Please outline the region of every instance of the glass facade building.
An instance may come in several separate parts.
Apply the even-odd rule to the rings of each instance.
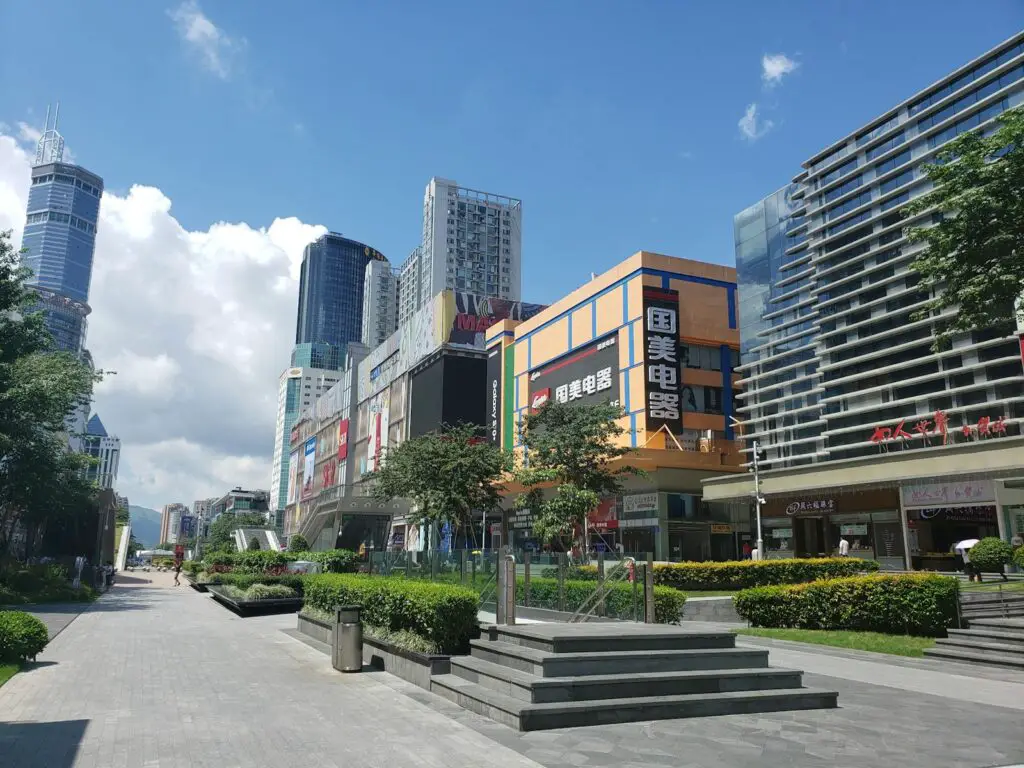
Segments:
[[[946,143],[966,131],[994,132],[998,115],[1024,103],[1024,32],[963,67],[807,160],[789,185],[735,216],[734,222],[741,330],[742,415],[746,437],[759,439],[769,470],[871,455],[880,451],[875,429],[934,423],[941,412],[943,427],[958,432],[1001,419],[1009,434],[1018,434],[1024,415],[1024,373],[1018,341],[1011,329],[988,329],[954,335],[950,349],[937,353],[931,349],[937,326],[953,310],[921,319],[917,314],[933,296],[909,265],[926,245],[907,241],[906,228],[937,224],[944,215],[940,210],[908,216],[905,205],[931,188],[922,166],[935,162]]]
[[[335,233],[329,233],[306,246],[301,267],[295,344],[324,343],[341,348],[350,342],[359,342],[362,336],[363,290],[366,266],[372,259],[385,260],[379,252],[365,244],[354,241]]]
[[[60,162],[48,162],[32,167],[26,222],[22,244],[26,251],[22,261],[32,272],[28,284],[37,290],[40,296],[39,308],[43,311],[57,348],[78,354],[82,352],[86,330],[86,318],[89,313],[88,300],[103,179],[78,166]]]

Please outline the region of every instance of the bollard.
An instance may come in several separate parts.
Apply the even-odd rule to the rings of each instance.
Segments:
[[[468,550],[462,549],[460,556],[460,564],[461,582],[464,586],[467,581],[467,571],[468,557],[469,553]]]
[[[501,625],[506,624],[506,616],[505,609],[506,605],[505,596],[505,571],[503,557],[499,550],[496,555],[495,590],[495,605],[496,624]]]
[[[531,578],[531,553],[527,550],[524,554],[524,606],[529,607],[530,603],[530,592],[531,588],[530,584]]]
[[[516,607],[515,597],[516,583],[516,562],[514,556],[509,555],[504,559],[503,566],[505,572],[503,600],[505,604],[505,619],[504,624],[509,625],[515,625]]]
[[[565,612],[565,582],[566,560],[566,554],[562,552],[558,554],[557,582],[558,580],[558,611]]]
[[[360,618],[361,606],[341,606],[336,609],[336,619],[332,634],[332,664],[335,669],[342,672],[359,672],[362,668],[362,630]]]
[[[645,623],[655,623],[655,613],[653,559],[653,553],[647,553],[647,561],[644,568],[644,587],[645,609]]]
[[[603,551],[598,553],[597,560],[597,567],[598,601],[595,612],[598,617],[603,617],[605,614],[605,554]]]

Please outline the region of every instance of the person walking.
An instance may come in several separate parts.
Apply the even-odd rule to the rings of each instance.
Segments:
[[[840,557],[847,557],[849,553],[850,546],[849,542],[845,537],[841,537],[838,549]]]
[[[175,572],[174,581],[174,586],[180,586],[180,582],[179,579],[182,566],[182,560],[175,560],[174,567],[174,574]]]

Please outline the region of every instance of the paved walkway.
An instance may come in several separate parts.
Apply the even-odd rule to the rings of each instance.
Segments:
[[[51,643],[36,666],[0,688],[0,765],[21,768],[137,768],[191,766],[346,766],[534,767],[613,766],[808,768],[878,764],[914,768],[977,768],[1024,763],[1024,684],[934,669],[781,647],[773,649],[772,662],[807,668],[806,685],[840,690],[840,709],[629,724],[521,734],[473,714],[383,672],[342,675],[333,671],[326,656],[283,633],[295,624],[294,615],[240,619],[189,587],[171,587],[172,574],[150,574],[131,583],[123,582],[84,613]]]

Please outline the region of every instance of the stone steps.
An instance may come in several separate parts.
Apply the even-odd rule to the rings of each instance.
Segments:
[[[595,624],[587,623],[488,627],[482,638],[471,642],[471,656],[451,658],[451,673],[431,678],[431,690],[463,707],[522,731],[684,717],[836,707],[837,693],[801,688],[802,673],[795,670],[769,668],[767,649],[735,648],[735,636],[729,632],[690,631],[677,627],[625,623]]]
[[[745,623],[736,611],[733,598],[729,597],[700,598],[690,596],[685,603],[682,612],[682,621],[706,621],[722,623]]]
[[[1024,619],[972,619],[970,630],[949,630],[948,637],[938,639],[935,646],[924,651],[925,655],[930,657],[1016,669],[1024,668]]]

